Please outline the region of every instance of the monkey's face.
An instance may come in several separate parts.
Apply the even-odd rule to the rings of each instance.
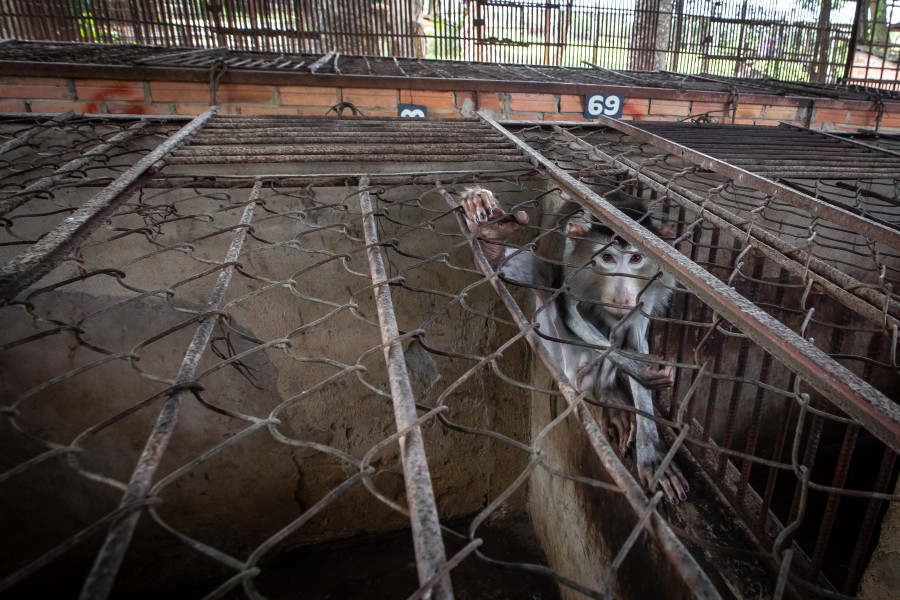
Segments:
[[[645,290],[653,281],[658,269],[656,264],[632,246],[606,240],[582,240],[577,244],[578,248],[570,254],[567,282],[572,295],[580,301],[588,301],[618,320],[624,317],[640,302],[647,300]]]

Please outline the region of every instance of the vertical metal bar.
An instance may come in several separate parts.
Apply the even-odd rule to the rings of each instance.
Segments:
[[[361,209],[370,270],[374,286],[373,293],[376,303],[388,372],[395,418],[398,430],[410,428],[417,420],[415,402],[404,357],[387,277],[379,244],[371,197],[367,190],[369,177],[362,177],[359,184]],[[420,585],[424,584],[444,567],[446,560],[437,511],[420,427],[412,427],[407,435],[400,437],[400,448]],[[433,589],[435,599],[452,599],[453,595],[449,575],[442,576]]]
[[[781,462],[783,452],[795,411],[796,403],[787,399],[783,399],[783,404],[779,415],[780,421],[779,432],[770,457],[773,462]],[[766,532],[769,519],[769,512],[775,492],[775,486],[779,473],[779,469],[770,466],[757,526],[757,531]],[[796,375],[791,373],[786,389],[793,390],[796,380]]]
[[[829,493],[826,507],[819,528],[819,532],[812,558],[812,563],[808,579],[815,584],[821,570],[833,528],[841,496],[835,493]],[[849,471],[850,464],[860,429],[859,425],[852,424],[847,426],[845,434],[831,486],[835,488],[843,488]]]
[[[231,245],[225,258],[224,267],[218,278],[195,334],[184,356],[169,397],[164,405],[136,466],[118,509],[129,511],[126,515],[112,525],[82,589],[80,599],[87,600],[105,599],[109,596],[116,576],[139,519],[156,471],[174,431],[182,402],[196,384],[193,380],[199,362],[212,334],[224,296],[230,282],[234,265],[239,257],[261,188],[259,179],[254,186]]]
[[[19,293],[59,264],[141,186],[142,180],[156,169],[156,165],[193,135],[208,120],[218,112],[218,106],[210,108],[187,124],[175,134],[135,164],[41,239],[28,250],[13,259],[5,266],[0,269],[0,306],[7,304]]]

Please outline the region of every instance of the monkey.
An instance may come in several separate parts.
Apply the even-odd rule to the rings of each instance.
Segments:
[[[676,280],[653,261],[590,215],[579,212],[564,221],[565,242],[561,262],[547,261],[507,244],[507,240],[530,220],[526,212],[505,213],[490,190],[472,186],[458,196],[469,230],[475,235],[488,262],[504,279],[531,289],[534,296],[533,321],[536,325],[540,341],[579,391],[615,404],[626,405],[629,392],[635,408],[653,415],[652,390],[670,386],[674,381],[674,370],[668,366],[658,369],[629,355],[649,355],[648,330],[650,316],[664,312]],[[666,451],[654,421],[632,412],[603,409],[603,421],[609,433],[617,433],[621,455],[634,448],[638,475],[647,489]],[[642,200],[614,188],[605,195],[617,207],[659,236],[665,227],[647,211]],[[671,461],[658,483],[672,505],[687,499],[688,483],[678,466]]]

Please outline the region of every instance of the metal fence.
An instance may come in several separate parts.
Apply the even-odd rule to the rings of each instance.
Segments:
[[[898,67],[900,63],[900,38],[897,31],[896,23],[900,18],[900,3],[895,0],[876,0],[872,2],[858,2],[854,30],[857,41],[854,54],[850,58],[847,77],[849,81],[866,85],[896,89],[900,78]]]
[[[610,69],[668,70],[742,77],[773,77],[786,80],[831,82],[846,75],[848,56],[852,48],[854,13],[850,2],[831,9],[832,2],[754,3],[744,1],[708,2],[696,0],[570,0],[562,3],[539,0],[436,0],[427,4],[420,0],[393,0],[375,3],[369,0],[221,0],[217,2],[138,0],[5,0],[0,3],[0,35],[20,39],[151,44],[204,48],[227,47],[234,49],[323,54],[330,51],[351,54],[569,66],[593,64]],[[886,29],[873,26],[864,30],[875,36]],[[883,19],[884,9],[868,22]]]
[[[289,546],[316,544],[325,533],[410,527],[417,572],[398,597],[452,596],[470,562],[497,563],[484,527],[529,486],[565,489],[565,501],[549,507],[547,532],[563,547],[581,547],[570,531],[555,531],[555,511],[570,503],[599,508],[597,525],[616,523],[609,565],[586,574],[510,559],[503,567],[575,588],[591,597],[617,596],[646,570],[641,531],[697,598],[719,596],[706,572],[736,571],[766,597],[855,596],[885,505],[894,503],[900,423],[895,397],[900,243],[896,155],[801,128],[754,129],[688,124],[635,127],[616,121],[573,127],[496,123],[489,118],[416,121],[395,119],[215,116],[213,109],[194,120],[23,116],[3,120],[0,299],[4,436],[0,484],[5,537],[0,591],[41,596],[68,582],[86,598],[105,597],[130,581],[175,584],[181,568],[198,595],[272,597],[272,556]],[[528,315],[498,277],[484,277],[473,269],[472,239],[455,208],[454,195],[471,182],[492,189],[508,209],[532,212],[521,241],[542,251],[563,225],[547,199],[567,195],[663,265],[678,281],[670,311],[651,320],[651,361],[676,369],[675,386],[657,396],[656,420],[692,480],[693,494],[680,513],[641,489],[598,425],[599,399],[582,395],[543,352]],[[676,229],[668,245],[611,211],[598,190],[610,184],[654,200]],[[705,521],[691,528],[688,516],[708,502],[743,524],[731,539]],[[535,379],[522,365],[528,342],[544,364]],[[470,485],[447,490],[441,482],[456,472],[471,473]],[[525,410],[532,428],[509,430],[515,412]],[[259,486],[266,492],[248,506],[243,498]],[[327,520],[346,500],[355,508]],[[480,482],[502,480],[492,491]]]

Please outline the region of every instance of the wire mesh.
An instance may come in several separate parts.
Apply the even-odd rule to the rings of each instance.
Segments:
[[[533,587],[544,577],[598,598],[647,592],[647,565],[671,562],[684,593],[711,598],[720,593],[703,573],[755,568],[753,582],[770,594],[855,592],[884,504],[894,502],[896,419],[862,380],[883,391],[895,389],[896,316],[861,290],[892,298],[895,251],[609,128],[519,126],[516,134],[593,190],[626,189],[653,199],[676,227],[674,249],[798,334],[776,352],[743,322],[736,323],[683,272],[667,313],[651,317],[651,362],[676,368],[675,386],[657,395],[657,421],[691,478],[692,497],[677,509],[640,490],[599,425],[603,401],[581,395],[552,364],[530,366],[529,338],[541,354],[524,305],[530,292],[481,275],[474,267],[472,241],[449,199],[472,183],[492,189],[507,211],[526,210],[533,218],[514,241],[547,250],[562,233],[571,191],[529,159],[471,166],[465,157],[429,163],[272,163],[248,172],[212,161],[170,165],[153,174],[56,268],[0,307],[3,399],[1,495],[5,543],[1,589],[14,594],[81,588],[110,525],[144,513],[129,545],[113,549],[123,563],[118,574],[95,567],[83,594],[93,594],[92,581],[122,594],[149,581],[212,596],[280,597],[273,564],[286,549],[417,525],[400,448],[415,427],[422,431],[446,556],[393,589],[398,597],[424,597],[445,572],[457,591],[476,584],[464,574],[472,563],[516,569]],[[489,522],[527,507],[546,542],[559,536],[567,505],[580,503],[594,519],[588,532],[609,544],[608,566],[586,572],[552,559],[542,564],[502,555]],[[81,117],[70,125],[55,125],[50,154],[29,143],[15,149],[8,180],[22,188],[68,162]],[[859,376],[856,392],[872,401],[862,413],[837,409],[816,373],[797,372],[791,348],[811,337],[824,354],[822,366],[841,384],[838,364]],[[175,137],[178,124],[162,121],[110,122],[100,119],[90,129],[96,149],[140,122],[143,132],[95,154],[102,167],[121,170],[113,156],[141,157],[145,143]],[[5,250],[13,255],[57,225],[39,195],[6,213]],[[245,126],[270,133],[243,143],[271,145],[272,132],[311,120],[214,117],[191,138],[183,151]],[[402,346],[418,415],[413,423],[395,423],[388,351]],[[374,294],[388,290],[396,311],[396,336],[380,323]],[[860,189],[896,199],[894,180],[854,182],[853,200],[869,198]],[[41,192],[67,213],[84,203],[60,197],[72,182],[60,179]],[[396,120],[327,120],[320,126],[390,130]],[[744,525],[730,537],[715,516],[720,496]],[[861,283],[847,286],[822,274],[813,259],[847,273]],[[84,196],[102,191],[106,170],[75,187]],[[386,278],[373,280],[367,254],[382,253]],[[454,144],[441,120],[414,125]],[[316,584],[333,591],[345,575],[313,573]],[[32,124],[17,121],[7,126],[7,143],[21,138]],[[493,124],[466,121],[472,137],[487,136]],[[770,248],[765,233],[801,249]],[[843,194],[844,187],[823,183],[824,193]],[[171,434],[161,445],[154,435],[163,428]],[[617,232],[628,238],[642,234],[632,227]],[[594,528],[612,520],[612,533]],[[156,474],[145,471],[151,453]],[[405,560],[424,563],[418,551]]]

